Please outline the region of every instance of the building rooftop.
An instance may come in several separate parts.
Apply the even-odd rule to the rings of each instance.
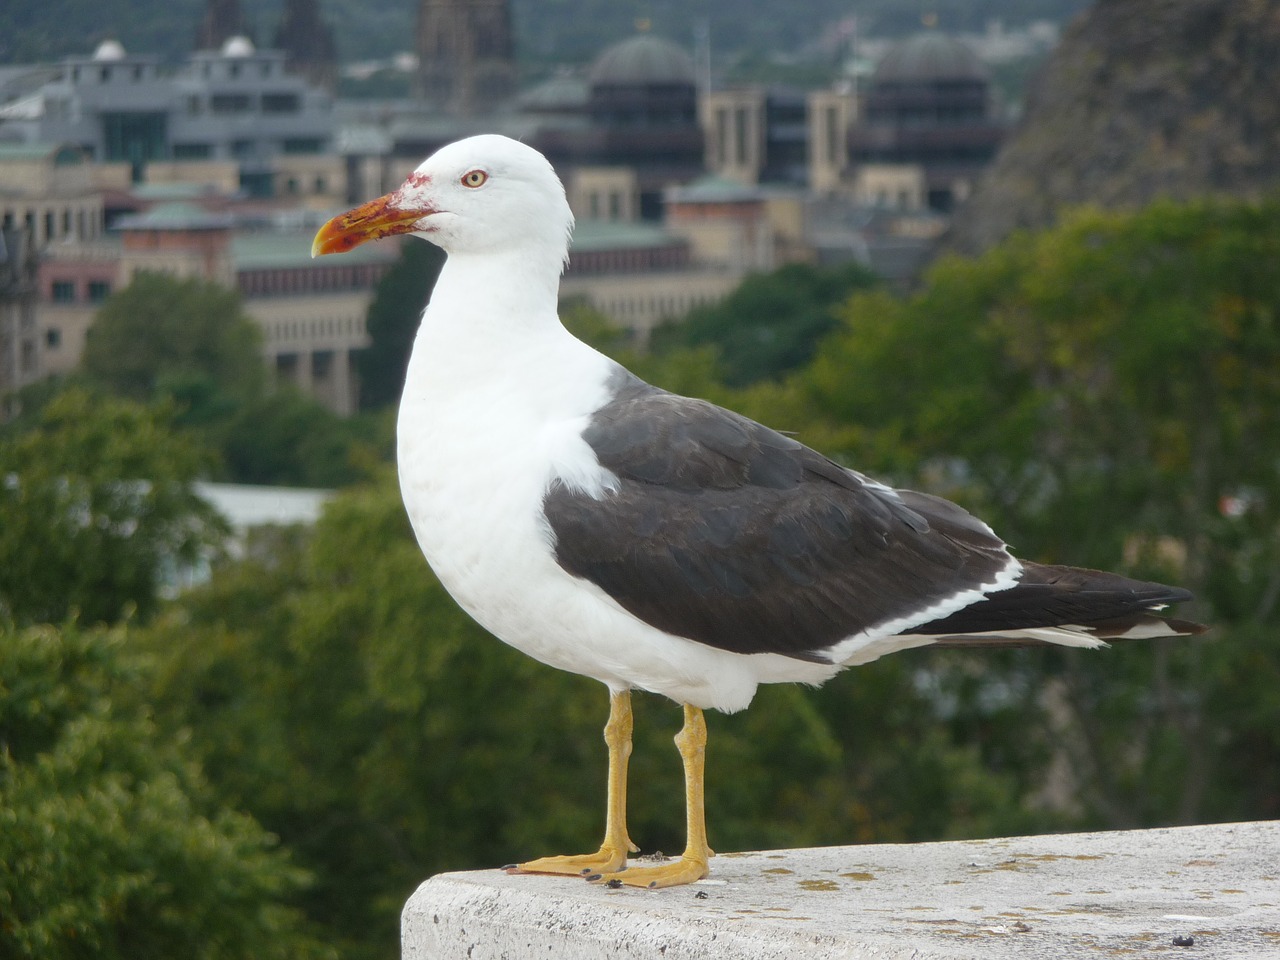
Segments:
[[[34,142],[0,142],[0,163],[6,160],[21,161],[52,159],[56,166],[80,165],[87,162],[84,152],[80,148],[70,144],[32,141]]]
[[[169,201],[186,200],[208,196],[213,192],[209,184],[183,180],[184,181],[146,182],[131,185],[129,192],[136,198],[149,201]]]
[[[231,241],[231,252],[237,269],[265,269],[334,266],[351,266],[392,261],[399,257],[400,246],[396,243],[369,243],[358,246],[338,257],[312,258],[310,250],[315,231],[308,229],[295,231],[266,231],[234,234]]]
[[[686,185],[670,188],[666,193],[667,202],[684,203],[727,203],[760,201],[764,197],[764,193],[760,188],[746,185],[734,179],[716,174],[707,174]]]
[[[581,77],[570,75],[558,75],[528,89],[519,95],[518,101],[522,109],[542,111],[570,110],[579,109],[587,103],[589,95],[589,88],[586,80]]]
[[[250,528],[270,524],[312,524],[318,519],[326,502],[334,497],[332,490],[202,482],[196,482],[193,487],[196,494],[211,504],[231,525],[239,536]]]
[[[143,213],[122,216],[115,222],[114,229],[119,230],[211,230],[230,229],[235,221],[230,214],[210,212],[195,204],[177,201],[158,204]]]
[[[961,41],[940,32],[931,31],[921,33],[893,44],[886,52],[876,67],[872,79],[873,84],[892,83],[925,83],[946,80],[961,80],[984,81],[989,80],[989,71],[973,51]]]
[[[592,252],[674,245],[685,241],[670,234],[660,226],[647,223],[589,220],[580,220],[575,227],[570,252]]]
[[[642,34],[606,48],[591,65],[588,77],[591,85],[665,84],[694,83],[696,74],[693,59],[686,51],[673,42],[647,34]]]

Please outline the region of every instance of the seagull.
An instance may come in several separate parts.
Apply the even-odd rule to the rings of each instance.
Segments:
[[[416,333],[398,415],[396,459],[404,505],[426,560],[457,603],[494,636],[547,665],[597,679],[610,691],[605,839],[595,854],[544,857],[508,867],[512,872],[560,874],[643,888],[688,884],[708,876],[710,859],[703,805],[706,709],[730,712],[746,708],[761,683],[822,684],[845,668],[913,647],[1051,644],[1094,649],[1114,640],[1202,633],[1201,625],[1156,616],[1167,604],[1192,599],[1186,590],[1097,571],[1017,560],[987,524],[945,499],[886,485],[838,464],[789,436],[726,409],[654,387],[571,335],[557,317],[559,279],[567,260],[573,217],[554,167],[534,148],[494,134],[448,144],[422,163],[397,190],[329,220],[314,238],[313,255],[345,252],[366,241],[410,234],[441,246],[448,256]],[[681,857],[655,866],[630,865],[625,795],[633,725],[630,695],[636,689],[664,695],[683,707],[684,725],[675,738],[686,776],[687,845]]]

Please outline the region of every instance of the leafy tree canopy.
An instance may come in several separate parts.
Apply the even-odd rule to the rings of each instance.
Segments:
[[[142,401],[166,392],[189,398],[207,399],[209,384],[236,397],[249,396],[261,390],[264,376],[258,327],[242,310],[238,294],[218,284],[194,278],[180,279],[161,274],[144,272],[136,274],[128,286],[110,295],[99,311],[87,333],[81,369],[93,381],[119,395]]]
[[[979,259],[939,262],[919,294],[901,301],[881,293],[859,294],[848,304],[843,329],[823,343],[814,362],[781,388],[759,390],[750,402],[816,425],[813,436],[859,468],[956,497],[974,506],[1024,557],[1116,569],[1189,586],[1200,598],[1189,614],[1216,624],[1210,640],[1135,646],[1104,655],[1053,654],[1036,672],[1010,685],[1018,660],[993,660],[992,683],[1037,694],[1026,717],[1040,716],[1042,737],[1069,757],[1084,823],[1117,826],[1278,815],[1274,777],[1249,785],[1278,739],[1255,718],[1275,715],[1276,697],[1258,686],[1258,676],[1275,677],[1280,558],[1280,459],[1280,272],[1280,199],[1253,204],[1227,202],[1159,203],[1137,213],[1080,212],[1055,231],[1015,237]]]
[[[145,618],[157,604],[163,574],[180,562],[190,562],[219,541],[224,526],[209,507],[192,492],[191,483],[208,459],[190,439],[173,431],[168,410],[97,395],[75,387],[52,397],[36,417],[9,426],[0,435],[0,603],[0,616],[20,623],[60,622],[77,613],[87,622],[115,622],[133,608]]]
[[[344,419],[290,386],[274,388],[267,381],[257,324],[243,312],[238,294],[211,282],[143,273],[105,302],[88,333],[81,377],[90,384],[122,397],[170,404],[176,426],[189,430],[198,441],[218,454],[207,464],[210,475],[235,482],[330,487],[365,478],[370,465],[386,457],[390,449],[386,426],[368,418]],[[24,398],[37,407],[48,398],[41,391],[24,391]]]
[[[819,341],[839,325],[839,308],[853,292],[874,285],[874,275],[855,262],[838,267],[826,268],[805,264],[790,264],[769,273],[749,275],[731,294],[716,304],[696,308],[680,321],[655,330],[652,345],[658,356],[676,349],[712,347],[716,353],[718,377],[731,387],[743,387],[761,380],[775,379],[809,362]]]
[[[45,627],[16,630],[0,624],[0,955],[17,960],[75,960],[90,956],[107,960],[164,960],[177,956],[208,960],[331,959],[333,952],[303,932],[301,916],[288,902],[308,880],[253,819],[216,804],[198,768],[183,757],[178,738],[162,733],[137,697],[143,668],[126,657],[124,632]]]

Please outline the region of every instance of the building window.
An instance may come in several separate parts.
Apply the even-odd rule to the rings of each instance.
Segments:
[[[245,113],[250,111],[252,102],[249,94],[235,93],[215,93],[210,98],[210,110],[216,114],[226,114]]]
[[[334,355],[332,350],[317,350],[312,355],[312,376],[314,381],[326,381],[332,376]]]
[[[106,281],[89,281],[87,288],[88,299],[94,303],[100,303],[106,299],[111,293],[111,284]]]
[[[316,176],[314,183],[314,192],[319,195],[325,194],[327,190],[327,182],[325,178],[321,176]]]
[[[51,299],[56,303],[71,303],[75,301],[75,285],[73,281],[67,280],[54,280],[51,286]]]
[[[46,347],[51,350],[55,350],[59,348],[61,344],[61,331],[57,328],[48,328],[45,333],[45,337]]]
[[[212,145],[205,143],[174,143],[173,148],[173,156],[175,160],[200,160],[209,159],[212,155]]]
[[[109,161],[123,161],[139,166],[144,162],[167,159],[167,130],[168,116],[165,112],[123,111],[110,111],[100,114],[105,148],[105,159]]]
[[[300,97],[293,93],[263,93],[261,101],[261,106],[264,113],[278,114],[283,113],[297,113],[300,109]]]
[[[193,94],[187,97],[187,113],[190,115],[200,115],[203,111],[203,102],[199,95]]]
[[[282,143],[282,149],[285,154],[292,155],[313,155],[322,153],[324,148],[324,140],[320,138],[285,138]]]

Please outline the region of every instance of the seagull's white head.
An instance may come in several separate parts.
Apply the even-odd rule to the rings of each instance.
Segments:
[[[398,234],[415,234],[438,245],[451,254],[496,252],[534,248],[555,254],[560,262],[566,255],[573,219],[561,183],[549,162],[535,149],[502,135],[481,135],[446,145],[422,163],[399,189],[330,220],[317,232],[311,255],[345,252],[364,242]]]

